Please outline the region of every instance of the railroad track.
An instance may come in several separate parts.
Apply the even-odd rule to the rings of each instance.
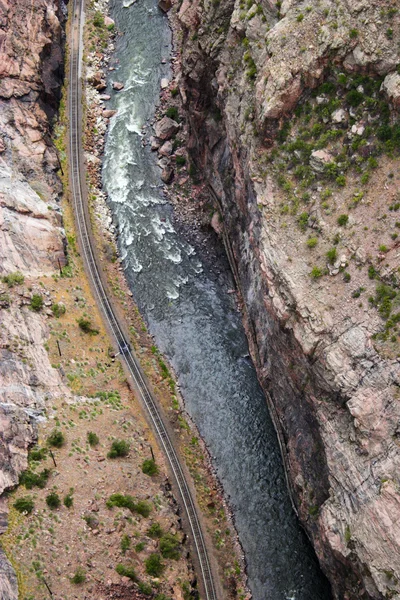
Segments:
[[[125,362],[143,402],[147,409],[153,426],[168,460],[179,491],[189,524],[200,568],[206,600],[217,600],[214,582],[205,542],[194,502],[185,475],[154,398],[142,372],[136,357],[130,348],[128,340],[124,334],[103,283],[100,270],[97,263],[92,242],[90,218],[87,206],[87,194],[83,179],[85,171],[81,140],[82,128],[82,83],[80,75],[82,54],[81,29],[83,25],[82,13],[84,0],[74,0],[70,45],[70,75],[68,96],[69,112],[69,149],[70,177],[75,218],[78,238],[86,270],[96,295],[98,304],[104,317],[109,330],[118,346],[122,358]]]

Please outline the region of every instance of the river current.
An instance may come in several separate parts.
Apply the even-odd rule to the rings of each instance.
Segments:
[[[117,69],[109,73],[108,84],[111,99],[107,107],[117,109],[117,115],[111,119],[105,150],[103,181],[119,234],[119,243],[124,270],[135,299],[160,350],[168,357],[176,372],[187,409],[210,450],[215,468],[234,513],[235,522],[246,559],[250,587],[254,600],[330,600],[329,587],[319,568],[313,551],[293,512],[287,491],[277,439],[254,368],[249,358],[246,337],[234,298],[227,292],[234,286],[226,261],[208,261],[174,224],[172,207],[164,200],[156,157],[142,143],[142,127],[153,115],[158,100],[161,77],[170,77],[171,35],[166,17],[158,10],[155,0],[111,0],[111,14],[123,36],[118,38],[112,64]],[[113,80],[124,82],[124,89],[116,93],[111,90]]]

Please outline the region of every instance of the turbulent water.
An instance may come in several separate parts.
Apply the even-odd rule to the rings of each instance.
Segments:
[[[154,0],[121,1],[113,0],[111,13],[123,35],[118,39],[114,62],[116,69],[109,74],[109,86],[112,97],[109,106],[118,110],[118,114],[112,119],[106,145],[103,177],[110,203],[119,231],[119,241],[125,272],[136,300],[160,349],[168,356],[177,373],[187,408],[197,425],[211,452],[217,472],[234,512],[235,520],[248,565],[249,584],[255,600],[323,600],[330,599],[329,588],[317,565],[315,557],[292,511],[287,491],[276,437],[254,369],[249,359],[245,334],[233,298],[227,291],[233,286],[226,264],[208,266],[206,257],[200,259],[194,247],[174,228],[172,210],[162,196],[160,172],[153,154],[142,146],[142,127],[153,114],[158,97],[161,77],[170,77],[168,62],[171,40],[167,21],[157,8]],[[124,91],[113,93],[111,89],[112,80],[125,83]]]

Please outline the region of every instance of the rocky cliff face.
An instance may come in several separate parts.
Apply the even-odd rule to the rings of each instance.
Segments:
[[[301,519],[315,547],[322,566],[331,581],[336,598],[399,598],[400,589],[399,398],[400,373],[398,324],[400,317],[398,228],[400,203],[398,195],[400,127],[397,120],[400,94],[399,12],[395,2],[328,2],[216,0],[184,0],[176,8],[181,28],[182,71],[179,86],[189,125],[189,151],[194,170],[203,171],[211,193],[223,219],[226,246],[244,299],[246,324],[253,357],[279,433],[293,497]]]
[[[0,494],[18,483],[19,474],[27,467],[27,449],[36,437],[36,421],[45,406],[45,401],[59,394],[69,394],[56,371],[51,366],[44,346],[49,334],[45,315],[37,315],[27,307],[34,292],[43,293],[43,288],[35,289],[34,278],[51,275],[58,269],[58,261],[64,261],[64,254],[60,212],[57,201],[61,186],[56,174],[58,161],[55,149],[50,140],[53,122],[60,98],[63,75],[63,55],[64,35],[62,27],[65,6],[61,0],[40,0],[33,3],[27,0],[1,0],[0,5],[0,273],[3,282],[0,287]],[[2,598],[18,598],[16,576],[4,557],[0,557],[0,589]],[[19,273],[15,281],[13,275]]]

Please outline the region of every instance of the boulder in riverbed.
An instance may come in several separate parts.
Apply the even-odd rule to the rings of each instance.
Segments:
[[[124,84],[120,82],[116,81],[115,80],[112,84],[112,86],[115,91],[119,91],[123,89],[124,88]]]
[[[164,116],[155,126],[155,131],[156,137],[162,140],[166,140],[170,139],[173,135],[177,133],[179,129],[179,125],[177,122],[166,116]]]

